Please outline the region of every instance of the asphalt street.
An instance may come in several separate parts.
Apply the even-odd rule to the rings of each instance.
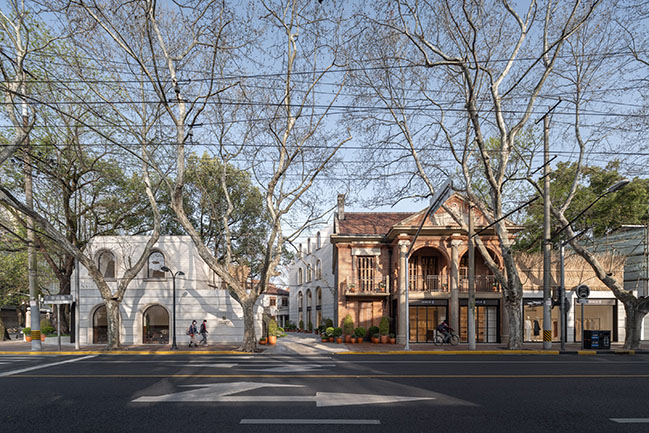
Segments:
[[[0,355],[0,388],[3,392],[0,414],[0,432],[72,431],[77,432],[283,432],[289,431],[336,432],[642,432],[649,431],[649,355],[550,356],[380,355],[275,356],[259,355],[104,355],[58,356]]]

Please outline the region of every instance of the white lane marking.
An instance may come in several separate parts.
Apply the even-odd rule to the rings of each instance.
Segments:
[[[332,364],[325,365],[323,364],[315,364],[311,365],[305,364],[284,364],[283,366],[267,368],[257,369],[247,369],[250,371],[262,371],[279,373],[282,372],[305,372],[312,371],[317,369],[334,367],[336,365]]]
[[[343,424],[348,425],[379,425],[381,420],[361,419],[241,419],[240,424],[255,424],[292,425],[300,424],[305,425],[305,424],[312,425],[324,424],[329,425]]]
[[[423,397],[342,393],[318,392],[314,395],[280,395],[248,396],[233,396],[232,394],[264,387],[302,387],[303,385],[245,382],[233,382],[229,383],[220,383],[185,385],[185,387],[199,388],[193,390],[155,396],[141,396],[131,401],[134,402],[222,402],[226,403],[283,402],[315,402],[317,407],[345,406],[402,402],[424,400],[435,400],[435,397]]]
[[[610,418],[610,420],[615,422],[618,423],[649,423],[649,418]]]
[[[6,372],[0,373],[0,377],[5,377],[30,371],[56,366],[79,361],[97,356],[98,355],[90,355],[79,358],[75,358],[53,363],[34,366],[17,370]]]

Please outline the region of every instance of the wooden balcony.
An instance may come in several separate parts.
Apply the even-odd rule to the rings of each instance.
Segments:
[[[342,285],[344,295],[347,297],[385,297],[390,296],[384,285],[373,286],[373,287],[364,285],[360,287],[354,284],[347,286],[344,282]]]

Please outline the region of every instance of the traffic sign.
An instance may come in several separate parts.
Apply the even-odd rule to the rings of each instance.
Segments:
[[[588,297],[590,293],[590,287],[584,284],[580,284],[576,289],[576,293],[578,298],[588,298]]]
[[[579,298],[578,300],[577,298],[577,303],[582,304],[588,304],[589,302],[590,301],[586,298]]]
[[[70,304],[74,302],[73,296],[71,295],[48,295],[43,298],[43,303],[48,304]]]

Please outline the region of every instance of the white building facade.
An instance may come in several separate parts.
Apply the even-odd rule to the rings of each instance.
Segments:
[[[208,338],[209,344],[238,344],[242,342],[244,329],[242,308],[222,286],[221,282],[200,257],[189,236],[161,236],[140,273],[129,284],[120,307],[121,315],[120,335],[122,344],[169,344],[172,340],[171,326],[173,315],[173,281],[170,273],[161,271],[163,265],[175,272],[182,271],[184,275],[175,277],[176,311],[176,337],[178,345],[186,345],[189,341],[186,331],[193,319],[199,324],[207,320]],[[134,263],[140,256],[147,242],[148,236],[108,236],[94,238],[85,251],[92,256],[111,288],[116,291],[118,279],[123,275],[129,263]],[[106,308],[98,289],[85,267],[80,266],[79,283],[79,298],[80,344],[106,344]],[[262,308],[257,308],[256,334],[261,335],[261,320]]]
[[[329,318],[335,321],[335,302],[336,296],[335,283],[332,263],[333,246],[330,241],[331,227],[327,227],[301,243],[298,248],[298,254],[289,267],[289,281],[290,291],[289,312],[290,322],[299,327],[301,321],[304,329],[309,329],[309,322],[314,330],[321,324],[324,319]]]

